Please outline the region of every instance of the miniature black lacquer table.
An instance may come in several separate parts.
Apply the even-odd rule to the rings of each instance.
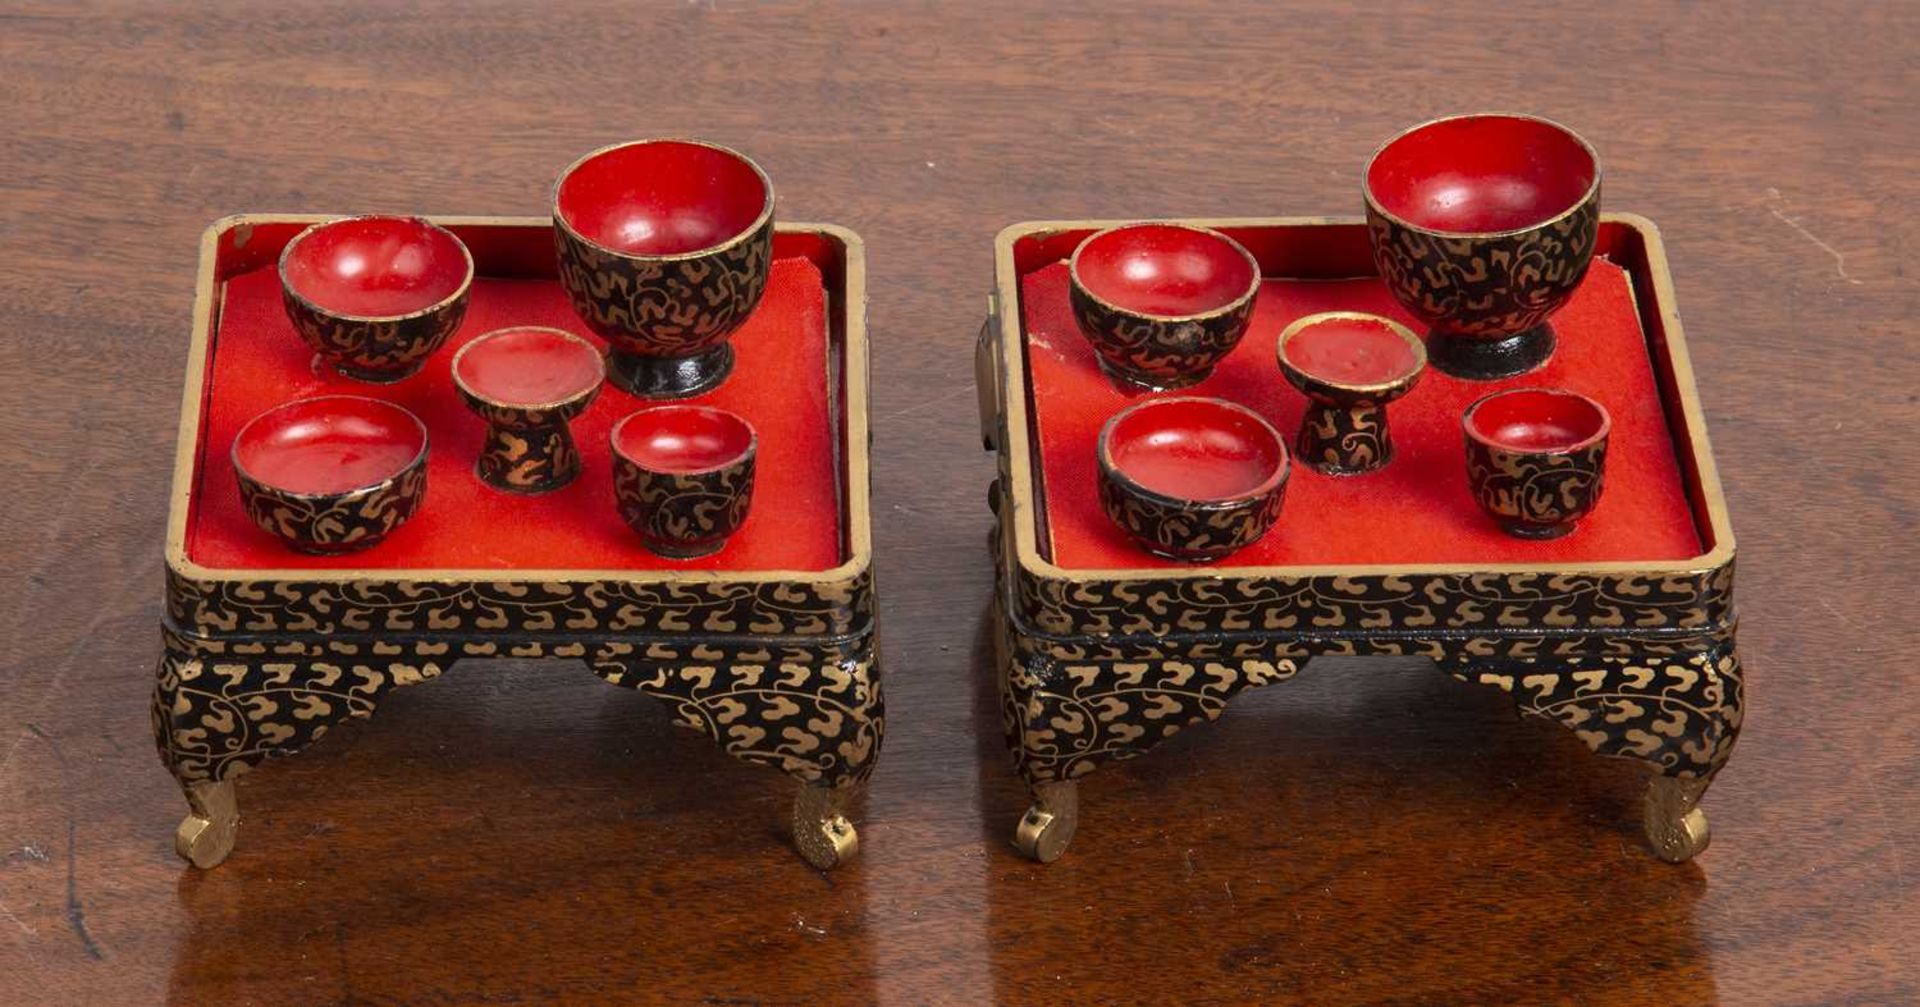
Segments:
[[[1433,374],[1395,407],[1395,461],[1367,476],[1327,476],[1296,466],[1280,521],[1265,539],[1216,565],[1181,565],[1138,551],[1107,523],[1092,497],[1093,440],[1101,422],[1131,399],[1105,381],[1071,321],[1062,260],[1104,221],[1037,222],[1007,228],[996,243],[996,289],[977,357],[984,437],[1000,468],[989,498],[996,515],[998,662],[1008,739],[1033,799],[1014,836],[1017,848],[1042,862],[1060,856],[1078,824],[1077,780],[1103,764],[1140,755],[1187,726],[1216,718],[1240,691],[1289,679],[1310,656],[1423,655],[1457,678],[1508,692],[1524,714],[1560,722],[1596,753],[1641,762],[1652,772],[1643,810],[1646,835],[1660,858],[1682,862],[1705,848],[1710,833],[1698,802],[1732,750],[1741,723],[1742,673],[1734,643],[1733,542],[1657,231],[1641,217],[1604,215],[1593,272],[1555,322],[1560,347],[1545,369],[1501,382],[1468,382]],[[1607,403],[1615,422],[1607,496],[1577,532],[1552,544],[1506,538],[1474,507],[1467,487],[1459,428],[1460,407],[1484,392],[1523,384],[1574,386]],[[1305,218],[1189,221],[1224,231],[1252,251],[1265,278],[1248,338],[1196,392],[1236,400],[1291,431],[1307,404],[1278,375],[1272,345],[1285,324],[1312,311],[1355,309],[1407,320],[1376,277],[1363,220]]]
[[[608,389],[575,425],[586,467],[577,484],[535,500],[480,487],[471,470],[487,430],[455,396],[446,369],[458,343],[501,324],[542,324],[584,332],[555,281],[551,223],[543,218],[443,218],[470,249],[478,266],[469,315],[458,336],[420,375],[393,386],[358,386],[316,368],[280,313],[273,265],[286,242],[318,216],[231,217],[212,226],[204,240],[168,536],[164,644],[152,709],[156,743],[191,807],[176,835],[178,853],[201,868],[217,865],[232,851],[239,819],[234,777],[267,758],[301,751],[347,717],[370,715],[387,690],[433,678],[466,658],[554,658],[582,662],[605,681],[665,700],[681,725],[706,735],[738,759],[777,768],[801,782],[793,807],[793,843],[809,862],[827,869],[855,855],[858,839],[843,809],[872,769],[882,738],[883,708],[875,654],[870,552],[864,262],[859,238],[836,226],[781,225],[767,297],[740,339],[736,375],[712,394],[761,427],[764,467],[771,442],[822,467],[769,474],[783,499],[762,501],[735,542],[711,560],[682,564],[651,557],[621,524],[613,504],[605,431],[617,414],[646,405]],[[244,520],[226,459],[235,425],[260,403],[340,389],[400,401],[423,417],[434,441],[427,499],[412,522],[366,553],[326,561],[291,553]],[[739,553],[784,557],[812,549],[794,568],[755,565]],[[564,562],[542,563],[542,541],[568,543]],[[781,413],[779,394],[802,394],[804,407]],[[581,555],[613,558],[593,567]]]

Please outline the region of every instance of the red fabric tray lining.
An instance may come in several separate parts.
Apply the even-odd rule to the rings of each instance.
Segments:
[[[1396,457],[1386,469],[1361,476],[1331,477],[1296,463],[1279,523],[1264,539],[1221,562],[1233,566],[1416,564],[1489,565],[1504,563],[1680,560],[1703,552],[1626,272],[1601,258],[1567,306],[1554,317],[1559,349],[1542,370],[1497,382],[1464,382],[1430,369],[1413,391],[1390,408]],[[1181,567],[1138,548],[1107,519],[1097,500],[1095,445],[1105,419],[1138,397],[1120,392],[1105,379],[1071,315],[1065,263],[1053,263],[1022,276],[1022,307],[1041,472],[1047,550],[1053,563],[1068,570]],[[1467,489],[1460,416],[1469,403],[1495,390],[1529,386],[1567,388],[1598,398],[1614,416],[1603,501],[1573,534],[1541,543],[1509,537],[1478,510]],[[1222,397],[1260,411],[1292,442],[1306,399],[1283,380],[1274,361],[1277,336],[1290,321],[1320,310],[1355,310],[1387,315],[1420,330],[1375,277],[1343,280],[1269,279],[1263,283],[1249,334],[1208,380],[1181,393]]]
[[[732,376],[716,390],[692,400],[734,410],[754,424],[760,439],[754,500],[748,521],[719,553],[694,560],[666,560],[646,551],[614,508],[608,436],[614,421],[648,404],[608,384],[572,428],[583,457],[583,471],[572,485],[542,496],[517,496],[488,488],[471,472],[486,426],[462,404],[450,381],[450,361],[461,344],[491,329],[520,324],[558,327],[605,345],[584,328],[553,281],[480,277],[473,283],[469,311],[460,330],[412,379],[384,386],[356,382],[319,369],[283,313],[276,271],[270,265],[234,277],[225,284],[212,351],[186,548],[189,560],[214,569],[444,569],[825,571],[843,559],[835,431],[829,405],[827,300],[820,269],[803,257],[776,259],[762,304],[732,340],[738,357]],[[357,394],[394,401],[414,411],[429,428],[430,451],[427,501],[414,518],[375,548],[341,557],[316,557],[292,551],[251,523],[240,506],[229,452],[235,434],[251,416],[290,399],[328,393]]]

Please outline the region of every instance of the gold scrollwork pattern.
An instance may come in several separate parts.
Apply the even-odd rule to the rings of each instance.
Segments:
[[[1525,331],[1542,323],[1570,297],[1586,273],[1596,247],[1600,195],[1597,185],[1581,205],[1564,215],[1538,227],[1498,235],[1447,237],[1405,226],[1368,207],[1367,222],[1377,268],[1388,289],[1409,312],[1439,330],[1472,337],[1495,338]]]
[[[1725,764],[1737,739],[1743,717],[1743,676],[1736,648],[1729,642],[1712,650],[1684,655],[1588,659],[1518,665],[1466,662],[1453,665],[1449,672],[1460,680],[1495,687],[1511,695],[1522,714],[1554,721],[1571,730],[1591,750],[1603,756],[1631,759],[1650,765],[1663,775],[1685,778],[1709,778]]]
[[[690,356],[719,344],[749,317],[764,293],[771,261],[774,224],[770,215],[749,235],[715,250],[682,258],[666,259],[622,256],[599,248],[573,235],[562,223],[554,227],[560,279],[576,313],[598,333],[622,349],[642,355],[673,358]]]
[[[1160,389],[1187,387],[1204,379],[1243,339],[1252,315],[1254,298],[1249,295],[1226,312],[1185,319],[1152,319],[1117,310],[1090,296],[1076,284],[1069,285],[1072,310],[1083,334],[1110,370],[1139,385]]]
[[[1176,559],[1205,561],[1222,558],[1258,540],[1271,528],[1283,503],[1285,482],[1264,497],[1203,505],[1171,500],[1140,488],[1109,473],[1099,481],[1099,497],[1107,516],[1141,546],[1156,554]]]
[[[570,483],[580,473],[581,459],[568,427],[562,422],[538,426],[491,426],[476,463],[475,473],[487,483],[510,491],[523,492],[552,490]]]
[[[303,341],[345,374],[366,380],[385,382],[397,381],[418,371],[429,356],[457,331],[466,314],[467,299],[464,295],[439,308],[407,317],[389,320],[346,319],[324,315],[291,293],[283,290],[283,301],[292,324]]]
[[[650,545],[662,550],[688,554],[712,550],[741,527],[749,512],[755,476],[754,456],[751,452],[739,461],[709,472],[679,473],[649,471],[616,454],[614,459],[615,497],[622,519]]]
[[[256,634],[426,634],[639,633],[827,636],[871,632],[873,609],[870,568],[862,567],[846,576],[812,580],[734,582],[698,579],[558,581],[422,581],[383,579],[334,581],[197,579],[168,569],[168,618],[180,631],[205,636]]]
[[[271,757],[295,754],[347,718],[371,716],[380,697],[391,688],[435,678],[462,657],[577,658],[610,683],[638,690],[673,705],[680,725],[701,732],[743,761],[773,766],[809,784],[850,787],[870,774],[884,732],[884,705],[870,641],[818,647],[779,645],[719,645],[696,641],[613,642],[599,641],[310,641],[240,642],[191,639],[168,633],[151,708],[154,733],[162,759],[183,785],[225,780]]]
[[[1466,446],[1468,481],[1477,504],[1493,518],[1509,525],[1552,528],[1578,520],[1594,508],[1602,495],[1604,467],[1607,443],[1604,439],[1583,448],[1563,453],[1508,451],[1495,448],[1469,437]]]
[[[1521,628],[1556,632],[1708,629],[1731,620],[1733,565],[1730,561],[1713,568],[1677,573],[1428,573],[1210,578],[1141,576],[1098,580],[1045,577],[1021,568],[1014,573],[1015,599],[1024,621],[1042,633],[1055,636],[1168,635],[1187,633],[1296,633],[1314,635],[1365,635],[1382,631],[1466,630],[1482,634]]]
[[[1385,465],[1393,456],[1385,406],[1360,406],[1351,408],[1314,404],[1305,413],[1295,445],[1299,461],[1319,470],[1332,473],[1351,473],[1367,471]]]
[[[412,516],[425,496],[427,477],[426,454],[423,450],[403,471],[380,484],[344,494],[311,495],[288,492],[255,480],[237,469],[235,473],[245,511],[257,526],[303,552],[339,553],[372,547]]]

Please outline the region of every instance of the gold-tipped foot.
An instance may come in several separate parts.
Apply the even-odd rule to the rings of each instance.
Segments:
[[[1653,776],[1645,796],[1643,822],[1646,835],[1656,855],[1670,863],[1685,862],[1708,848],[1711,836],[1706,815],[1697,805],[1711,780],[1705,778],[1684,778]]]
[[[233,849],[237,834],[238,814],[234,780],[188,784],[183,788],[191,810],[176,829],[175,846],[177,854],[197,868],[209,869],[222,863]]]
[[[1078,808],[1077,784],[1072,782],[1035,783],[1031,788],[1034,800],[1017,827],[1013,842],[1021,854],[1042,863],[1054,862],[1064,853],[1077,828]]]
[[[851,796],[850,791],[811,786],[802,786],[794,801],[792,819],[793,841],[796,850],[811,866],[823,871],[832,869],[853,859],[859,851],[858,833],[844,813]]]

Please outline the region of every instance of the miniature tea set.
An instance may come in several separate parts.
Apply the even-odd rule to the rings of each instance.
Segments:
[[[1097,449],[1103,510],[1141,549],[1167,558],[1202,562],[1220,559],[1258,540],[1277,521],[1292,458],[1327,475],[1362,476],[1392,462],[1388,404],[1413,390],[1429,363],[1460,380],[1494,380],[1536,369],[1551,356],[1555,343],[1547,319],[1566,302],[1591,263],[1598,219],[1599,167],[1591,148],[1565,127],[1525,116],[1481,115],[1438,120],[1401,133],[1377,151],[1363,176],[1373,257],[1398,304],[1431,327],[1426,342],[1391,318],[1351,311],[1315,313],[1289,323],[1278,338],[1277,369],[1309,402],[1290,457],[1279,435],[1256,413],[1219,398],[1148,399],[1117,414],[1102,428]],[[1071,312],[1111,381],[1125,392],[1149,394],[1199,385],[1239,345],[1250,326],[1262,276],[1252,254],[1226,234],[1200,227],[1141,222],[1100,230],[1081,242],[1069,262]],[[1602,404],[1570,391],[1529,388],[1497,391],[1467,409],[1462,419],[1472,497],[1507,533],[1528,539],[1567,535],[1600,498],[1609,420]]]
[[[497,490],[519,494],[551,493],[574,481],[582,462],[568,425],[599,395],[603,382],[644,400],[700,396],[725,381],[733,365],[728,338],[759,305],[772,259],[774,191],[764,172],[744,156],[722,146],[682,140],[642,140],[592,151],[564,170],[554,188],[552,203],[558,275],[577,316],[612,347],[606,355],[587,339],[556,328],[526,325],[495,329],[463,345],[451,361],[452,382],[468,408],[488,426],[474,476]],[[473,255],[450,231],[415,216],[364,215],[317,223],[288,242],[278,262],[284,307],[295,332],[338,374],[368,384],[391,384],[416,375],[462,324],[475,271]],[[328,555],[375,547],[423,505],[428,447],[425,424],[402,406],[361,395],[323,395],[288,403],[255,417],[234,440],[233,459],[244,506],[254,522],[295,550]],[[708,406],[655,406],[629,414],[614,427],[615,510],[649,550],[668,559],[689,559],[718,551],[746,519],[751,500],[756,434],[741,416]]]

